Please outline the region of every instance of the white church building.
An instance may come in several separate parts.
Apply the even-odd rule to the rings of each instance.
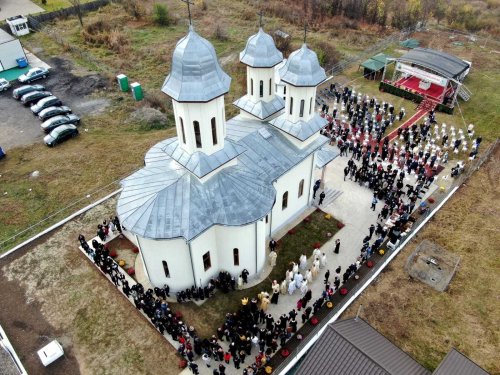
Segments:
[[[154,287],[168,284],[173,291],[193,286],[204,286],[222,270],[237,276],[246,268],[252,278],[263,270],[267,256],[267,243],[273,234],[301,215],[312,202],[312,187],[316,168],[322,168],[337,155],[325,146],[329,139],[319,134],[326,122],[315,110],[316,87],[327,78],[315,54],[305,44],[282,64],[283,56],[276,48],[272,38],[260,28],[257,34],[250,37],[239,59],[247,68],[247,93],[233,103],[240,109],[240,115],[226,121],[224,96],[229,91],[231,79],[220,66],[213,46],[190,27],[189,32],[177,44],[173,54],[171,72],[165,79],[162,90],[172,100],[177,136],[158,143],[147,152],[144,167],[121,182],[123,189],[118,200],[117,211],[127,237],[137,245],[147,276]],[[286,102],[275,91],[275,70],[280,63],[279,79],[286,87]]]

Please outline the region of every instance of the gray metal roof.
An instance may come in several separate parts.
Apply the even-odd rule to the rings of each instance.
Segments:
[[[295,375],[338,374],[349,375],[359,374],[382,375],[431,375],[428,371],[363,320],[359,318],[338,321],[329,325],[319,339],[308,353]]]
[[[13,36],[2,29],[0,27],[0,44],[2,44],[11,41],[16,39]]]
[[[251,96],[246,95],[233,102],[235,106],[245,111],[262,120],[266,119],[276,113],[282,110],[285,106],[284,100],[281,97],[275,96],[271,101],[267,102],[260,100],[256,103],[252,101]]]
[[[262,28],[259,28],[258,34],[252,35],[248,40],[245,49],[240,54],[240,61],[248,66],[256,68],[270,68],[280,63],[283,59],[283,55],[276,47],[273,38],[268,34],[264,32]]]
[[[317,151],[316,150],[316,155],[315,164],[317,168],[322,168],[325,166],[337,157],[339,156],[339,152],[338,152],[330,146],[325,146]]]
[[[270,124],[290,135],[302,141],[304,141],[323,128],[328,124],[328,121],[316,114],[308,121],[299,121],[294,123],[287,119],[287,114],[283,114],[278,117],[270,121]]]
[[[232,144],[236,150],[245,150],[237,156],[237,164],[220,170],[206,181],[202,182],[184,166],[175,161],[166,151],[177,142],[176,138],[163,141],[153,147],[146,155],[146,166],[120,182],[123,188],[118,200],[117,212],[125,228],[139,236],[155,239],[165,239],[181,237],[189,241],[216,224],[234,226],[248,224],[260,219],[270,212],[274,204],[276,191],[271,183],[320,148],[329,140],[325,137],[321,136],[303,149],[298,149],[277,130],[266,123],[237,116],[226,123],[227,131],[226,143]]]
[[[305,87],[317,86],[327,78],[324,70],[320,65],[316,53],[308,48],[306,44],[304,43],[301,48],[290,55],[285,65],[281,68],[279,73],[281,80],[295,86],[307,86]]]
[[[408,62],[424,66],[448,78],[456,78],[469,68],[469,64],[457,57],[444,52],[432,49],[419,47],[411,50],[402,56],[396,59],[397,61]]]
[[[188,34],[178,42],[173,54],[171,72],[166,78],[162,87],[163,92],[179,102],[207,102],[228,92],[230,86],[231,78],[223,71],[218,62],[216,54],[214,49],[210,42],[198,35],[191,26]]]
[[[488,373],[475,363],[463,354],[456,350],[457,349],[452,348],[440,364],[432,374],[435,375],[488,375]]]
[[[201,178],[233,159],[246,150],[242,147],[229,141],[224,143],[224,148],[210,155],[206,155],[205,153],[199,151],[191,154],[183,150],[180,145],[177,136],[163,141],[153,147],[146,155],[145,160],[145,164],[148,165],[148,161],[152,154],[156,156],[159,152],[174,159],[178,163],[184,167],[199,178]]]

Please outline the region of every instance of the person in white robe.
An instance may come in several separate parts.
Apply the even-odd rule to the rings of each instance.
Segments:
[[[312,275],[311,269],[310,269],[306,272],[305,279],[306,280],[310,283],[312,283],[313,278]]]
[[[304,279],[303,275],[299,272],[300,273],[295,274],[294,280],[296,289],[297,288],[300,288],[303,280],[305,280]]]
[[[320,259],[320,268],[324,268],[327,264],[327,257],[325,253],[323,253]]]
[[[289,282],[288,288],[288,292],[291,296],[295,291],[296,289],[296,285],[293,279],[292,278]]]
[[[268,257],[269,257],[269,262],[271,267],[272,267],[276,266],[276,262],[277,254],[274,250],[272,251],[271,251]]]
[[[307,256],[304,254],[302,254],[299,259],[300,266],[300,269],[305,270],[307,267]]]

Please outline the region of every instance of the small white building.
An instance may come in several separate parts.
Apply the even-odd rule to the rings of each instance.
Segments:
[[[240,55],[240,61],[247,65],[247,94],[235,102],[242,113],[226,122],[223,97],[229,90],[231,78],[221,69],[213,46],[190,27],[188,34],[178,42],[173,54],[171,71],[161,88],[172,100],[178,136],[158,143],[146,153],[145,167],[121,181],[123,189],[118,200],[117,213],[128,237],[138,246],[147,277],[154,286],[168,284],[173,291],[193,286],[202,286],[223,270],[236,276],[246,268],[252,277],[262,271],[267,257],[267,243],[270,237],[297,217],[311,204],[314,169],[325,165],[337,155],[323,146],[329,141],[319,132],[328,122],[319,116],[312,107],[317,87],[326,77],[313,51],[304,46],[292,54],[279,73],[290,97],[286,104],[274,92],[274,67],[283,60],[271,37],[261,29],[250,38],[245,49]]]
[[[12,34],[16,36],[20,36],[29,34],[30,32],[27,18],[21,15],[17,15],[19,16],[15,16],[7,18],[6,21],[10,28]]]
[[[26,57],[24,50],[19,40],[14,37],[6,32],[2,29],[0,29],[0,71],[7,70],[18,66],[17,59],[20,58]]]

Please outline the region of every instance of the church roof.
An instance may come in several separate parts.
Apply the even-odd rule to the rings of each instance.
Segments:
[[[229,90],[231,79],[222,69],[219,64],[214,48],[209,41],[199,36],[190,25],[189,33],[178,42],[173,53],[171,72],[166,78],[162,87],[162,91],[178,102],[207,102],[228,92]]]
[[[147,153],[145,157],[145,161],[146,165],[160,163],[169,158],[171,158],[190,172],[199,178],[201,178],[205,176],[239,155],[246,150],[242,147],[230,141],[224,142],[224,148],[210,155],[204,153],[199,151],[192,153],[187,152],[182,149],[177,138],[169,138],[153,146]]]
[[[146,155],[146,166],[120,182],[123,188],[118,201],[117,212],[123,225],[128,230],[140,236],[153,239],[168,239],[181,237],[188,241],[193,239],[214,225],[240,226],[257,221],[270,212],[274,204],[276,192],[273,186],[273,182],[320,148],[328,141],[326,137],[321,136],[303,149],[297,148],[277,129],[264,122],[251,120],[238,116],[227,122],[226,141],[239,151],[244,150],[237,157],[237,164],[217,171],[212,177],[205,181],[201,181],[185,166],[176,161],[166,151],[166,146],[176,143],[177,137],[156,144]]]
[[[285,106],[284,101],[281,97],[275,96],[271,101],[267,102],[260,100],[257,102],[252,101],[251,97],[246,95],[233,102],[235,106],[245,111],[262,120],[266,119],[278,112],[282,110]]]
[[[256,68],[270,68],[280,63],[283,59],[283,55],[276,47],[273,38],[268,34],[264,32],[262,28],[259,28],[258,34],[252,35],[248,40],[245,49],[240,54],[240,61],[248,66]]]
[[[328,121],[316,114],[308,121],[304,121],[300,120],[296,122],[293,122],[287,119],[287,114],[283,114],[271,120],[270,124],[288,134],[302,141],[306,140],[314,134],[318,132],[327,125]]]
[[[322,82],[327,78],[324,70],[320,65],[316,53],[307,47],[308,46],[304,43],[301,48],[290,55],[285,65],[280,69],[279,73],[281,80],[294,86],[304,86],[309,87],[316,86]]]

